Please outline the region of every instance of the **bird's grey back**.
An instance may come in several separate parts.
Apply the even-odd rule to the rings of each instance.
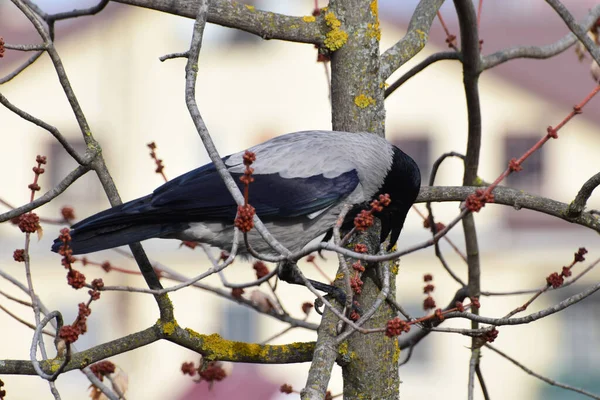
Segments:
[[[280,136],[248,149],[256,154],[256,160],[252,166],[257,174],[264,174],[277,173],[284,178],[304,178],[321,174],[326,178],[333,178],[354,169],[357,171],[360,182],[360,189],[366,197],[372,196],[379,188],[375,186],[390,169],[393,151],[392,145],[384,139],[374,134],[322,131],[304,131]],[[240,152],[230,156],[226,162],[231,172],[243,173],[244,167],[242,159],[244,152]]]

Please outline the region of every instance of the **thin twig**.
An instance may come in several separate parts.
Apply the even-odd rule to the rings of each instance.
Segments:
[[[588,36],[586,31],[576,22],[573,16],[565,6],[558,0],[545,0],[557,13],[560,16],[567,26],[575,35],[588,51],[593,59],[600,65],[600,49],[594,41]]]
[[[551,287],[549,291],[558,290],[567,287],[573,284],[590,271],[600,263],[600,257],[591,264],[579,273],[559,287],[555,288]],[[530,294],[535,293],[539,291],[544,288],[539,288],[535,289],[531,289],[514,291],[503,292],[499,292],[483,291],[480,293],[484,296],[500,296],[517,295]]]
[[[567,217],[577,217],[582,213],[585,208],[587,201],[596,187],[600,186],[600,173],[597,173],[584,183],[577,195],[575,199],[571,202],[567,211]]]
[[[74,182],[90,170],[90,166],[84,166],[80,165],[70,173],[56,186],[44,194],[33,201],[2,214],[0,214],[0,222],[4,222],[18,216],[35,209],[49,202],[61,194]]]
[[[36,329],[36,326],[21,318],[6,308],[1,305],[0,306],[0,310],[4,311],[5,313],[17,321],[26,326],[34,330]],[[55,334],[49,331],[43,329],[42,333],[55,338]]]
[[[384,94],[384,98],[386,98],[392,94],[396,90],[410,79],[418,74],[429,66],[439,61],[444,60],[461,60],[461,54],[455,51],[450,51],[448,52],[441,52],[431,55],[412,68],[407,72],[399,78],[386,89]]]
[[[568,390],[576,392],[593,399],[600,400],[600,396],[591,393],[582,389],[558,382],[554,380],[541,375],[537,373],[525,366],[506,354],[495,347],[489,344],[485,344],[484,346],[489,349],[493,351],[506,359],[521,369],[528,374],[537,378],[553,386],[559,387]]]

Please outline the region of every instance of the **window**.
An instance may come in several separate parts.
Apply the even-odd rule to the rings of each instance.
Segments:
[[[258,339],[258,326],[257,322],[260,317],[257,312],[247,307],[236,304],[225,304],[222,314],[223,315],[221,336],[226,339],[236,341],[255,343]]]
[[[392,143],[413,158],[419,167],[421,174],[421,179],[422,185],[427,185],[431,169],[431,161],[430,157],[431,153],[430,138],[422,136],[420,137],[412,137],[399,139],[395,139]]]
[[[531,154],[523,164],[521,171],[515,172],[509,175],[502,184],[506,186],[522,190],[534,194],[539,194],[543,189],[545,165],[546,161],[543,147]],[[536,229],[554,227],[562,227],[560,220],[554,219],[540,213],[528,210],[522,210],[516,211],[510,208],[506,207],[504,212],[506,212],[506,217],[504,221],[510,228],[517,229]],[[536,143],[539,139],[539,135],[532,135],[523,134],[519,135],[510,135],[504,138],[504,163],[502,167],[506,168],[510,160],[514,158],[518,159]]]

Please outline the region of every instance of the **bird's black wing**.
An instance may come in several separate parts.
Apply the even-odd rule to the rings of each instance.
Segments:
[[[93,228],[110,227],[115,225],[170,224],[216,220],[233,222],[237,211],[237,206],[213,164],[208,164],[178,177],[157,188],[152,194],[96,214],[74,225],[72,229],[77,230]],[[268,219],[273,218],[288,218],[308,215],[327,208],[348,195],[357,187],[359,180],[355,169],[332,178],[326,178],[320,175],[303,178],[284,178],[277,174],[254,174],[254,182],[249,185],[249,202],[256,210],[259,217]],[[240,174],[233,173],[233,177],[239,188],[243,191],[243,185],[239,180]]]
[[[286,218],[302,216],[317,212],[331,206],[354,191],[359,183],[357,171],[351,170],[332,178],[327,178],[321,175],[307,177],[285,178],[276,173],[270,174],[253,174],[254,180],[249,186],[249,202],[256,210],[260,218]],[[179,177],[158,188],[152,195],[150,206],[164,215],[183,216],[190,221],[234,219],[237,211],[237,205],[213,165],[209,164]],[[232,175],[240,190],[244,189],[239,172]]]

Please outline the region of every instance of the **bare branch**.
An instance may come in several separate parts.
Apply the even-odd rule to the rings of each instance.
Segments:
[[[228,190],[238,205],[244,205],[244,200],[243,196],[224,163],[219,154],[198,109],[195,97],[198,66],[198,61],[208,9],[207,1],[202,1],[198,3],[198,13],[191,42],[185,69],[186,73],[186,91],[185,98],[187,107],[199,135],[207,151],[221,178],[224,182]],[[273,237],[268,231],[255,213],[253,221],[257,232],[276,250],[281,254],[289,255],[291,253]]]
[[[471,185],[476,181],[480,159],[482,125],[478,83],[479,79],[481,60],[477,17],[472,0],[453,0],[456,9],[460,28],[463,74],[463,78],[467,107],[468,128],[467,145],[464,162],[463,185]],[[480,294],[480,284],[481,266],[477,232],[473,214],[469,213],[462,221],[464,233],[468,268],[468,295],[477,298]],[[468,380],[468,399],[473,400],[473,394],[475,369],[479,362],[480,351],[473,337],[472,341]],[[471,329],[478,329],[480,325],[475,321],[471,321]],[[472,311],[477,314],[477,308]]]
[[[558,0],[545,0],[560,16],[568,27],[583,44],[595,61],[600,65],[600,49],[588,35],[586,31],[579,25],[578,25],[573,16],[565,6]]]
[[[482,68],[485,70],[496,66],[510,60],[520,58],[545,59],[550,58],[563,52],[572,46],[577,42],[577,38],[574,33],[570,33],[565,36],[554,43],[543,46],[519,46],[501,50],[497,52],[484,57],[482,63]],[[580,24],[581,31],[588,31],[600,16],[600,5],[596,5],[588,14]]]
[[[464,166],[465,157],[464,155],[454,152],[443,153],[433,164],[429,180],[429,186],[434,186],[436,176],[441,165],[448,157],[457,157],[462,160]],[[466,286],[466,284],[449,266],[442,252],[438,241],[434,245],[435,253],[444,268],[457,283],[462,287]],[[437,233],[438,229],[433,213],[431,202],[427,202],[426,207],[428,211],[427,222],[433,236]],[[445,239],[461,257],[467,263],[467,257],[449,240],[446,235]]]
[[[81,156],[69,143],[57,128],[33,116],[10,103],[8,99],[0,93],[0,103],[13,112],[22,118],[38,126],[52,134],[67,152],[81,165],[85,165],[89,163],[87,159]]]
[[[408,27],[408,31],[404,37],[381,55],[381,63],[380,76],[384,82],[394,72],[422,50],[427,43],[429,31],[437,12],[445,0],[421,0],[418,5],[412,17]]]
[[[361,326],[369,320],[375,313],[387,298],[390,290],[390,278],[389,263],[385,261],[384,263],[380,263],[378,267],[381,269],[383,277],[383,282],[381,290],[378,294],[377,297],[373,303],[369,308],[360,318],[359,320],[355,322],[356,326]],[[352,334],[354,330],[352,326],[348,326],[347,330],[345,331],[336,338],[338,345]]]
[[[86,16],[94,15],[98,13],[104,9],[109,2],[109,0],[100,0],[98,4],[94,6],[88,8],[82,9],[75,9],[71,11],[64,12],[53,14],[47,15],[43,18],[49,23],[52,23],[56,21]]]
[[[578,217],[570,218],[566,216],[569,205],[558,201],[534,195],[518,190],[506,187],[498,186],[493,190],[494,198],[494,204],[499,204],[511,206],[518,210],[523,208],[536,211],[562,219],[569,222],[578,224],[594,230],[600,232],[600,218],[588,212],[582,212]],[[476,187],[422,187],[416,203],[431,201],[437,202],[456,201],[463,201],[478,188]]]
[[[572,218],[578,217],[582,213],[585,208],[586,203],[589,198],[596,187],[600,186],[600,172],[590,178],[588,181],[586,181],[578,193],[575,199],[570,204],[568,209],[566,213],[567,217]]]
[[[207,22],[248,32],[266,39],[277,39],[295,42],[318,44],[322,44],[325,36],[321,31],[321,25],[313,18],[295,17],[259,10],[253,6],[226,0],[212,0],[208,9]],[[195,0],[181,0],[177,1],[165,0],[113,0],[120,3],[148,8],[184,17],[195,19],[198,13],[199,2]]]
[[[475,372],[476,374],[481,387],[484,400],[490,400],[490,397],[484,379],[483,374],[481,370],[481,365],[482,364],[478,363],[475,368]],[[482,1],[483,0],[480,0],[480,6]]]
[[[6,221],[30,211],[35,209],[49,202],[65,191],[71,184],[90,170],[90,166],[82,166],[80,165],[70,173],[56,186],[37,199],[31,202],[0,215],[0,223]]]
[[[27,52],[28,51],[45,51],[47,48],[47,46],[43,44],[37,45],[18,45],[6,44],[3,46],[7,49],[8,49]]]
[[[398,79],[386,89],[384,97],[386,98],[392,94],[395,90],[429,66],[439,61],[444,60],[456,60],[460,61],[461,57],[461,54],[454,51],[450,51],[448,52],[442,52],[436,53],[428,57],[412,68]]]
[[[36,329],[36,326],[21,318],[6,308],[4,306],[0,305],[0,310],[4,311],[5,313],[17,321],[26,326],[34,330]],[[44,330],[43,329],[42,333],[49,336],[53,337],[56,335],[50,331]]]
[[[40,58],[44,51],[38,51],[22,64],[14,70],[5,76],[0,79],[0,85],[9,82],[34,63]]]
[[[433,331],[430,329],[423,328],[414,334],[405,336],[404,337],[400,336],[398,339],[398,344],[400,349],[403,350],[407,348],[414,348],[418,343]],[[468,295],[466,286],[461,288],[457,291],[452,299],[444,309],[444,311],[449,310],[455,307],[457,302],[463,302]],[[436,319],[431,322],[431,327],[435,327],[439,326],[443,322]]]
[[[553,306],[542,310],[538,312],[530,314],[524,317],[514,318],[494,318],[484,317],[466,312],[452,312],[444,316],[447,318],[465,318],[474,321],[497,326],[506,325],[517,325],[529,323],[548,316],[565,309],[577,303],[596,292],[600,289],[600,283],[589,288],[582,292],[572,296]]]
[[[571,285],[578,281],[579,279],[590,271],[597,266],[600,262],[600,257],[591,264],[571,279],[566,282],[558,288],[549,287],[549,291],[562,289]],[[538,292],[544,288],[539,288],[535,289],[520,290],[507,292],[502,292],[482,291],[481,294],[485,296],[504,296],[515,295],[530,294]]]

